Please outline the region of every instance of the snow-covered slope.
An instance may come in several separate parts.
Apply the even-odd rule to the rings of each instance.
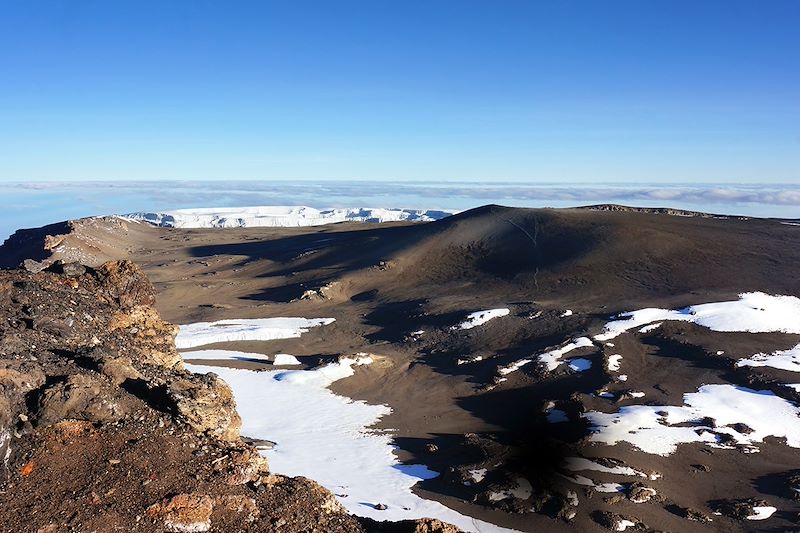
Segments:
[[[139,212],[121,216],[126,219],[148,222],[163,227],[185,228],[230,227],[273,227],[312,226],[349,221],[356,222],[369,222],[376,223],[398,221],[417,221],[424,222],[442,219],[457,212],[453,210],[426,210],[371,208],[335,208],[319,209],[303,206],[260,206],[256,207],[214,208],[181,209],[161,212]]]

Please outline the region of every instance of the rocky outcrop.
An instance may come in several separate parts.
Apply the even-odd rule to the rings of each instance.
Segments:
[[[99,266],[105,262],[124,258],[127,248],[124,241],[128,235],[131,223],[120,218],[111,216],[85,218],[56,223],[38,228],[17,230],[0,247],[0,268],[14,268],[20,266],[31,272],[37,272],[49,267],[60,260],[72,268],[83,268],[83,265]]]
[[[106,263],[97,269],[77,268],[68,264],[56,264],[48,271],[33,273],[21,270],[0,272],[1,333],[0,352],[1,378],[11,383],[3,391],[4,401],[39,428],[66,419],[80,419],[103,423],[118,421],[136,411],[139,401],[175,416],[195,430],[227,440],[237,440],[240,422],[230,388],[214,375],[199,376],[185,371],[174,345],[176,327],[161,320],[154,308],[155,296],[152,286],[138,267],[129,261]]]
[[[39,271],[48,266],[40,262],[51,256],[55,247],[62,243],[65,237],[74,231],[74,224],[69,221],[52,224],[34,229],[20,229],[13,233],[3,244],[2,249],[4,253],[0,257],[0,267],[16,267],[24,262],[26,270]]]
[[[747,220],[749,217],[729,215],[719,215],[696,211],[672,208],[636,207],[617,204],[598,204],[578,207],[578,209],[597,211],[626,212],[631,212],[657,214],[686,217],[713,218],[722,218],[740,220]]]
[[[461,530],[452,525],[436,519],[422,519],[418,520],[409,520],[397,522],[383,522],[381,523],[369,521],[368,528],[375,533],[460,533]]]

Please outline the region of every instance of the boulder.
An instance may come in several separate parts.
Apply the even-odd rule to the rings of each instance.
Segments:
[[[122,308],[128,308],[137,305],[151,306],[155,304],[155,291],[143,271],[133,262],[126,260],[108,262],[102,265],[95,273],[102,290],[116,301]]]
[[[114,397],[112,393],[104,388],[98,379],[86,374],[75,374],[45,389],[39,398],[36,416],[38,427],[47,426],[66,419],[76,419],[97,422],[109,422],[116,421],[124,417],[125,411],[122,406]]]
[[[195,375],[187,373],[187,377],[170,382],[168,386],[168,394],[174,402],[176,411],[197,431],[213,435],[223,440],[238,440],[241,420],[237,412],[234,398],[230,387],[215,374]]]
[[[214,499],[207,495],[193,493],[189,494],[180,494],[151,506],[147,510],[147,516],[163,520],[164,531],[179,533],[188,532],[203,532],[211,530],[211,517],[214,505]]]

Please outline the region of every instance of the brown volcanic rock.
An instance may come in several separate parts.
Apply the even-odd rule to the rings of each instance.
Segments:
[[[113,314],[108,326],[111,331],[124,330],[128,333],[137,337],[139,342],[130,348],[136,352],[137,359],[143,359],[154,365],[172,368],[182,368],[182,361],[174,346],[173,338],[177,331],[177,327],[162,321],[155,310],[149,306],[136,305],[125,311],[119,311]]]
[[[22,265],[31,272],[39,271],[61,261],[65,264],[72,264],[66,271],[68,275],[79,269],[73,268],[77,262],[83,265],[98,266],[106,262],[124,258],[127,250],[124,242],[131,230],[131,225],[135,228],[139,224],[132,224],[116,217],[93,217],[56,223],[39,228],[18,230],[3,243],[0,259],[0,268],[13,268]]]
[[[211,516],[214,505],[214,499],[206,495],[198,494],[179,494],[161,503],[155,504],[147,509],[147,515],[152,518],[163,518],[165,531],[173,532],[201,532],[208,531],[211,527]]]
[[[48,387],[41,393],[38,410],[36,414],[37,424],[41,426],[48,425],[67,419],[79,419],[104,423],[116,421],[124,417],[127,410],[123,403],[117,397],[116,391],[112,391],[100,380],[90,375],[82,374],[74,374],[63,381]]]
[[[0,258],[0,267],[14,267],[25,262],[26,266],[31,271],[39,271],[50,263],[39,263],[42,259],[47,259],[58,245],[62,243],[66,236],[73,232],[75,228],[75,223],[71,222],[61,222],[34,229],[19,229],[4,242],[4,252]]]
[[[174,408],[195,429],[223,439],[232,441],[238,439],[241,420],[237,412],[232,392],[229,386],[212,373],[193,376],[176,380],[168,384],[167,389],[171,398],[174,402]]]
[[[135,305],[152,306],[155,302],[155,291],[143,271],[131,261],[123,260],[124,261],[109,262],[102,265],[95,272],[98,281],[108,294],[114,297],[122,308],[129,308]]]
[[[31,392],[38,400],[38,412],[32,414],[41,424],[48,425],[67,418],[80,418],[106,422],[118,419],[133,408],[130,403],[132,397],[151,404],[158,403],[161,409],[178,415],[197,431],[207,432],[227,440],[236,440],[241,422],[235,411],[235,403],[229,387],[213,375],[202,376],[186,372],[174,345],[175,326],[162,321],[153,307],[154,290],[140,269],[128,260],[108,264],[74,278],[49,272],[29,273],[21,270],[0,272],[0,286],[7,304],[2,310],[5,319],[0,328],[3,340],[0,344],[0,368],[4,367],[5,379],[13,379],[11,388],[6,388],[6,396],[20,395],[40,386],[41,377],[46,374],[51,382],[41,391]],[[26,379],[38,385],[25,388],[22,382]],[[27,364],[24,376],[16,369]]]
[[[381,523],[369,521],[365,519],[364,522],[370,522],[370,530],[376,533],[462,533],[459,528],[436,519],[427,519],[409,520],[394,522],[383,522]]]

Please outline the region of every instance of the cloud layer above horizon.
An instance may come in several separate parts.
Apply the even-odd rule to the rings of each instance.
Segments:
[[[463,204],[464,200],[488,201],[507,200],[510,205],[527,205],[532,201],[544,207],[546,202],[569,203],[574,204],[616,202],[663,202],[664,207],[679,207],[678,204],[715,205],[755,204],[800,207],[800,185],[780,184],[753,185],[749,184],[680,184],[676,185],[582,184],[448,182],[434,183],[419,182],[315,181],[234,181],[221,180],[217,181],[34,182],[0,184],[0,190],[5,189],[47,192],[80,190],[87,194],[93,191],[133,192],[153,198],[159,204],[174,202],[174,209],[190,203],[192,207],[216,206],[215,202],[226,202],[232,205],[278,205],[273,201],[297,198],[313,199],[310,203],[320,206],[344,201],[349,208],[353,199],[386,197],[398,199],[417,198],[419,202],[409,206],[381,205],[378,207],[448,207],[424,205],[427,201],[443,201]]]
[[[367,207],[445,209],[467,209],[487,204],[497,204],[521,207],[569,207],[594,204],[611,203],[642,207],[665,207],[730,215],[800,219],[800,185],[729,185],[707,184],[662,185],[509,183],[451,182],[412,182],[318,181],[221,181],[54,182],[0,183],[0,241],[19,228],[30,228],[82,217],[204,207],[236,207],[270,205],[305,205],[318,208],[333,207]]]

